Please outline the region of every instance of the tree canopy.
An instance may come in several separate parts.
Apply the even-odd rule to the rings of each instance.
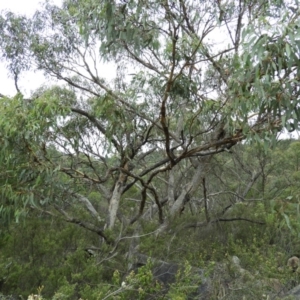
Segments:
[[[156,233],[170,225],[180,215],[186,205],[198,203],[205,208],[199,211],[210,221],[206,200],[207,174],[213,166],[213,157],[222,152],[231,152],[232,147],[244,140],[262,142],[267,148],[284,128],[290,131],[297,130],[300,117],[299,109],[300,51],[300,14],[297,1],[265,0],[200,1],[136,0],[121,1],[65,0],[60,8],[47,2],[31,19],[5,11],[0,15],[0,52],[15,83],[17,94],[10,98],[1,94],[0,114],[1,214],[5,222],[28,214],[34,211],[64,219],[99,235],[104,242],[115,247],[129,229],[141,221],[156,220]],[[27,99],[18,86],[23,71],[43,71],[50,83],[38,89]],[[108,69],[115,70],[115,77],[110,81],[106,75]],[[55,85],[51,84],[51,79],[59,80]],[[249,182],[255,183],[255,175]]]

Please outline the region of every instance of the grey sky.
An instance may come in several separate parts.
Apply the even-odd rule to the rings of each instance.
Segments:
[[[20,14],[24,14],[30,17],[38,9],[45,0],[10,0],[6,1],[4,0],[0,0],[0,13],[7,10]],[[33,91],[34,91],[44,83],[49,83],[49,78],[47,81],[43,76],[42,72],[31,72],[22,72],[18,82],[18,86],[25,97],[30,97]],[[0,93],[9,96],[14,96],[17,92],[14,84],[14,80],[10,76],[6,68],[5,67],[5,63],[0,62]],[[111,80],[115,77],[116,71],[116,65],[112,63],[106,64],[98,62],[99,63],[98,68],[99,66],[100,76],[104,76],[106,79]],[[50,0],[50,3],[53,3],[57,5],[61,4],[63,0]]]
[[[20,0],[8,0],[10,1],[1,0],[0,3],[0,10],[10,10],[14,12],[29,15],[33,14],[38,7],[39,7],[42,2],[41,0],[26,0],[28,1]],[[62,2],[61,0],[52,0],[53,3],[58,4]]]
[[[5,11],[5,10],[20,14],[24,14],[30,17],[38,9],[43,1],[39,0],[0,0],[0,11]],[[45,81],[41,73],[31,73],[23,74],[19,85],[22,92],[27,96],[34,90],[41,85]],[[12,78],[9,78],[8,72],[5,67],[5,64],[0,62],[0,93],[8,96],[12,96],[16,94],[16,90]],[[50,1],[58,5],[63,1],[61,0],[52,0]]]

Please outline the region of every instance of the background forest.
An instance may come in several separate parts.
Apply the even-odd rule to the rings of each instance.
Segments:
[[[202,268],[212,280],[209,294],[211,299],[239,299],[246,294],[248,299],[261,299],[265,293],[273,293],[278,296],[300,283],[299,275],[287,267],[287,259],[300,253],[299,232],[299,221],[300,209],[298,180],[300,175],[300,142],[293,140],[281,140],[274,149],[265,149],[260,145],[239,145],[230,153],[224,153],[212,159],[205,182],[194,195],[194,201],[188,203],[177,219],[163,233],[156,234],[157,221],[154,216],[145,221],[141,220],[136,228],[118,228],[117,244],[112,247],[104,246],[101,238],[92,232],[88,233],[86,229],[75,226],[35,208],[28,209],[26,220],[20,220],[18,224],[3,225],[1,232],[1,291],[5,294],[22,295],[26,300],[28,295],[39,293],[47,299],[131,299],[135,297],[142,299],[200,299],[199,295],[194,298],[186,298],[199,287],[192,281],[196,279],[190,266]],[[152,263],[146,260],[142,261],[138,253],[135,258],[127,256],[132,247],[146,257],[154,257],[158,260],[181,264],[182,270],[165,297],[161,285],[153,286]],[[242,278],[230,260],[234,255],[240,259],[242,268],[249,272]],[[85,219],[90,216],[78,204],[74,203],[67,210],[77,210],[80,218]],[[147,265],[133,274],[128,272],[134,262],[142,262]],[[85,191],[93,205],[97,207],[99,193]],[[124,204],[121,208],[122,214],[132,214],[132,205]],[[136,191],[125,196],[124,202],[135,198]],[[122,288],[121,282],[128,280],[131,289]],[[227,283],[232,284],[232,289],[228,289]],[[205,206],[203,201],[207,201],[207,213]],[[198,285],[202,284],[198,277]],[[165,184],[162,180],[162,190]]]
[[[298,190],[300,142],[283,138],[299,129],[300,31],[300,13],[298,1],[231,0],[225,1],[153,0],[103,1],[95,0],[65,0],[60,8],[48,2],[30,18],[5,11],[0,14],[0,54],[16,87],[16,95],[12,98],[0,93],[0,222],[0,292],[8,297],[63,299],[272,299],[286,296],[291,289],[299,284],[298,261],[287,266],[287,259],[300,254],[299,233],[299,194]],[[19,84],[22,73],[41,70],[49,82],[25,97]],[[108,68],[116,73],[113,81],[107,78]]]

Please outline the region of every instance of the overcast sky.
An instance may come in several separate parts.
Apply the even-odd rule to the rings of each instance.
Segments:
[[[23,14],[30,16],[40,7],[40,3],[44,2],[40,0],[0,0],[0,11],[7,10],[14,11],[12,12]],[[42,74],[34,74],[31,73],[27,74],[23,74],[19,86],[21,90],[25,95],[25,96],[29,96],[30,92],[34,90],[38,87],[43,84],[44,80]],[[16,94],[16,90],[14,85],[14,81],[8,76],[8,72],[6,69],[4,64],[0,62],[0,93],[8,96],[12,96]],[[51,2],[59,5],[63,0],[51,0]]]
[[[41,5],[39,4],[44,2],[40,0],[0,0],[0,10],[10,10],[14,12],[28,15],[32,15],[35,11],[35,10]],[[52,0],[50,1],[56,4],[59,4],[63,1],[59,0]]]

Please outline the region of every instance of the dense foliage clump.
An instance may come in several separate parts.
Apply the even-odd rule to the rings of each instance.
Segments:
[[[284,267],[288,256],[299,254],[297,239],[299,230],[298,167],[299,141],[277,140],[281,133],[297,131],[300,117],[299,109],[300,47],[299,38],[300,14],[297,1],[265,1],[261,0],[201,1],[130,0],[126,1],[64,0],[61,7],[47,3],[30,18],[5,11],[0,15],[0,54],[15,84],[16,96],[0,95],[0,214],[1,230],[0,293],[27,296],[36,289],[44,298],[67,299],[117,299],[166,297],[172,299],[185,299],[201,293],[212,299],[240,299],[248,293],[253,298],[285,291],[298,282],[297,276],[286,272]],[[30,95],[24,95],[20,83],[26,71],[42,71],[48,83],[38,88]],[[154,271],[158,263],[177,267],[168,285],[159,280]],[[275,281],[282,289],[276,290],[272,285]],[[230,290],[229,282],[238,288]]]

